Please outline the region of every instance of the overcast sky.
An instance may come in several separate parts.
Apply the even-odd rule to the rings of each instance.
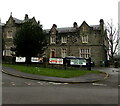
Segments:
[[[78,26],[80,26],[84,20],[90,25],[94,25],[99,24],[99,20],[103,18],[105,22],[109,22],[111,18],[112,19],[115,26],[117,26],[118,20],[118,1],[120,1],[120,0],[1,0],[0,3],[0,16],[2,23],[5,23],[8,19],[10,15],[11,11],[13,17],[23,20],[26,13],[27,14],[29,15],[29,18],[35,17],[37,21],[40,20],[40,22],[43,26],[43,29],[47,29],[51,28],[53,24],[56,24],[58,28],[59,27],[71,27],[73,24],[73,22],[77,22],[78,24]]]

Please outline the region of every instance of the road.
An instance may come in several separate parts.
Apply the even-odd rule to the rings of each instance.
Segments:
[[[77,84],[59,83],[48,82],[33,80],[20,78],[11,76],[4,74],[2,74],[2,79],[3,77],[2,83],[3,89],[2,87],[3,92],[2,99],[3,104],[118,104],[118,89],[119,87],[117,83],[117,77],[118,73],[116,72],[112,72],[109,74],[111,74],[109,78],[103,81],[98,82],[94,83],[83,83]]]

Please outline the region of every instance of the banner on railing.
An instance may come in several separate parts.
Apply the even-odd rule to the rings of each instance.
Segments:
[[[36,62],[37,63],[38,62],[43,63],[43,58],[41,57],[31,57],[31,62]]]
[[[63,64],[63,59],[59,58],[49,58],[49,63],[52,64]]]
[[[26,61],[26,57],[16,57],[16,62],[25,62]]]
[[[87,63],[85,59],[70,59],[70,65],[86,65],[86,63]]]

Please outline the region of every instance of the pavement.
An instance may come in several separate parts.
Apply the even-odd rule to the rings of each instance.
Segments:
[[[77,77],[69,78],[64,78],[52,77],[37,75],[27,73],[21,72],[17,70],[7,67],[2,66],[4,67],[2,67],[2,72],[6,74],[11,75],[17,77],[29,79],[34,80],[47,81],[52,82],[67,83],[91,83],[96,82],[102,80],[104,80],[109,77],[109,74],[105,72],[108,72],[108,70],[114,70],[111,68],[102,69],[100,68],[94,68],[99,70],[102,72],[99,74],[95,74],[91,73],[93,74],[88,74]]]

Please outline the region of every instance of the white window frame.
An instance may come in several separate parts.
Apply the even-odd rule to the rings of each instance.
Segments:
[[[55,37],[50,37],[50,42],[51,44],[55,44],[55,40],[56,42]]]
[[[67,37],[61,37],[61,42],[63,43],[67,43]]]
[[[7,38],[13,38],[12,34],[13,32],[12,31],[8,31],[7,34]]]
[[[61,57],[66,57],[67,55],[67,49],[66,48],[62,48],[61,51]]]
[[[3,55],[7,56],[11,56],[11,50],[7,49],[5,50],[5,54]]]
[[[83,35],[82,38],[82,43],[88,43],[88,35]]]
[[[84,58],[89,59],[87,58],[91,57],[91,49],[90,48],[86,49],[82,49],[84,48],[80,49],[79,48],[80,58]]]

